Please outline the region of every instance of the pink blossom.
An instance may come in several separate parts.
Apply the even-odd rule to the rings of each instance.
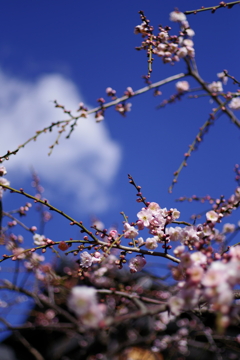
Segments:
[[[133,273],[143,270],[141,269],[146,265],[146,261],[144,257],[140,255],[138,255],[135,257],[130,259],[129,264],[130,272]]]
[[[186,226],[186,227],[182,229],[182,234],[181,232],[182,238],[182,240],[181,240],[184,244],[191,243],[191,244],[197,241],[199,241],[199,235],[197,230],[195,226]]]
[[[152,212],[149,208],[145,209],[143,208],[139,213],[138,211],[137,217],[142,221],[144,226],[147,227],[150,225],[150,219],[151,221],[153,214],[152,216]]]
[[[160,209],[159,203],[158,205],[156,202],[152,202],[148,205],[148,209],[151,210],[153,215],[157,215]]]
[[[193,262],[190,256],[190,253],[186,252],[187,253],[183,253],[180,258],[181,260],[181,267],[186,268],[190,268],[188,267],[192,266]]]
[[[150,225],[153,227],[159,227],[163,229],[166,223],[166,221],[164,217],[159,213],[158,215],[154,215],[156,216],[152,218],[150,222]]]
[[[218,221],[219,217],[219,215],[213,210],[212,210],[206,213],[206,219],[209,221],[214,223]]]
[[[114,239],[116,239],[118,235],[118,234],[117,230],[114,229],[109,232],[109,236]]]
[[[144,241],[142,237],[140,237],[136,240],[138,240],[138,247],[139,247],[144,244]]]
[[[81,253],[80,256],[81,261],[80,264],[82,267],[87,268],[91,266],[93,262],[93,257],[86,251],[85,251]]]
[[[201,252],[199,251],[197,251],[193,253],[190,256],[191,260],[193,261],[194,265],[202,265],[207,263],[207,259],[206,255],[205,255]]]
[[[92,258],[92,262],[95,263],[101,263],[103,258],[102,254],[100,252],[96,251],[94,254],[94,256]]]
[[[185,247],[184,245],[180,245],[176,247],[173,252],[174,252],[174,255],[178,257],[182,255],[184,253]]]
[[[182,237],[181,235],[182,229],[181,227],[170,227],[166,228],[166,234],[170,235],[169,236],[169,239],[172,241],[180,241]]]
[[[128,223],[125,223],[124,226],[125,229],[124,233],[124,237],[127,238],[133,239],[134,238],[138,235],[138,230],[136,229]]]
[[[136,224],[138,228],[138,230],[143,230],[144,228],[144,222],[142,220],[138,220],[136,223]]]
[[[152,238],[147,238],[145,244],[146,248],[150,250],[153,250],[157,248],[158,246],[158,237],[156,236]]]

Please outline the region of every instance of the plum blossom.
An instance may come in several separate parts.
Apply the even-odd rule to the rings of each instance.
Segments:
[[[223,91],[222,82],[219,81],[215,82],[216,81],[212,82],[212,83],[208,85],[208,89],[212,92],[219,92]]]
[[[144,239],[141,237],[140,237],[137,239],[138,243],[138,247],[139,247],[144,244]]]
[[[182,238],[181,231],[182,233],[182,228],[180,227],[169,227],[167,228],[166,229],[166,235],[167,233],[169,235],[169,239],[172,241],[180,241]]]
[[[145,244],[146,248],[150,250],[153,250],[157,248],[158,246],[158,237],[156,236],[152,238],[147,238]]]
[[[235,225],[233,224],[227,223],[225,224],[224,224],[223,228],[223,232],[226,233],[233,233],[235,230]]]
[[[33,237],[34,243],[35,245],[39,246],[46,245],[46,239],[44,235],[36,234],[35,233]]]
[[[175,85],[178,92],[181,93],[182,93],[189,90],[189,83],[186,81],[178,81]]]
[[[167,31],[163,31],[158,34],[160,35],[158,35],[161,40],[166,41],[168,40],[169,36]]]
[[[142,221],[144,226],[147,227],[150,225],[150,219],[151,221],[153,214],[152,216],[152,212],[148,207],[147,209],[143,208],[139,213],[138,211],[137,217]]]
[[[115,239],[117,238],[118,234],[117,230],[115,229],[113,229],[109,231],[109,237]]]
[[[93,262],[93,257],[86,251],[85,251],[81,253],[80,256],[81,261],[80,264],[82,267],[87,268],[91,266]]]
[[[235,97],[237,98],[233,98],[229,104],[229,107],[233,110],[239,110],[240,108],[240,97]]]
[[[177,55],[179,58],[183,58],[188,55],[188,51],[186,47],[184,46],[182,47],[178,50]]]
[[[184,245],[180,245],[176,247],[173,252],[174,252],[174,255],[178,257],[182,255],[183,254],[185,250],[185,246]]]
[[[127,238],[133,239],[134,238],[138,235],[138,230],[136,229],[128,223],[125,223],[124,226],[125,231],[124,232],[124,237]]]
[[[171,215],[173,220],[175,220],[179,218],[180,216],[180,212],[175,208],[173,209],[172,207],[170,210],[172,214]]]
[[[221,73],[217,73],[218,78],[222,81],[224,85],[226,85],[228,80],[228,76],[226,76],[224,72],[219,72]]]
[[[195,252],[190,255],[191,260],[193,261],[194,265],[202,265],[207,263],[207,259],[206,255],[204,255],[201,251],[197,251]]]
[[[189,39],[184,39],[182,42],[182,43],[184,46],[193,48],[194,44],[193,40]]]
[[[179,11],[174,11],[170,13],[170,21],[177,22],[181,22],[186,21],[186,17],[185,14]]]
[[[186,32],[187,36],[192,37],[196,34],[195,33],[193,29],[189,28],[187,29],[185,29],[185,34]]]
[[[154,216],[157,215],[160,209],[159,203],[158,205],[156,202],[152,202],[148,205],[148,209],[151,210],[151,211]]]
[[[130,259],[129,264],[130,272],[133,273],[143,270],[141,269],[146,265],[146,261],[144,257],[140,255],[138,255],[135,257]]]
[[[194,226],[186,226],[186,227],[182,229],[181,236],[182,236],[181,239],[182,242],[187,245],[192,244],[195,242],[199,241],[199,234],[196,227]]]
[[[219,213],[218,215],[214,210],[212,210],[206,213],[206,219],[209,221],[214,223],[218,221],[219,217]]]
[[[147,35],[148,31],[148,30],[146,22],[142,22],[142,24],[141,25],[137,25],[134,30],[134,34],[139,34],[139,33],[143,35]]]

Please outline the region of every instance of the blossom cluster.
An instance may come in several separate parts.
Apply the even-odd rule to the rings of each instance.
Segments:
[[[218,319],[220,328],[224,328],[229,324],[231,316],[235,316],[232,306],[233,298],[233,289],[235,285],[240,284],[240,246],[231,247],[229,253],[222,255],[215,253],[211,247],[207,248],[201,248],[199,251],[191,253],[187,252],[183,245],[178,248],[178,255],[181,261],[180,264],[172,269],[173,275],[178,282],[176,295],[171,297],[169,301],[169,305],[172,313],[178,315],[182,311],[193,309],[200,304],[205,305],[210,304],[210,309],[222,315]]]
[[[149,25],[146,19],[143,15],[141,17],[143,21],[142,24],[135,27],[134,31],[135,35],[140,33],[143,37],[148,39],[143,40],[141,47],[136,49],[149,49],[149,45],[153,46],[153,53],[162,58],[163,63],[173,63],[187,56],[191,58],[195,57],[194,43],[192,40],[192,38],[195,34],[193,30],[191,29],[186,17],[181,11],[175,11],[170,14],[170,21],[176,22],[180,24],[180,35],[170,35],[169,32],[171,28],[167,26],[164,28],[161,26],[159,26],[159,33],[156,35],[152,35],[152,29]]]

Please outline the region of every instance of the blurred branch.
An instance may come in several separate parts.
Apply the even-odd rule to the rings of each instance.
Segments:
[[[76,319],[66,311],[60,307],[55,304],[50,303],[52,302],[47,301],[45,297],[41,296],[41,297],[34,293],[25,289],[19,287],[13,284],[9,281],[8,280],[4,280],[3,285],[0,285],[0,290],[2,289],[6,289],[18,292],[18,293],[22,293],[29,297],[34,299],[37,304],[40,304],[40,306],[45,306],[51,308],[56,311],[56,313],[62,316],[73,324],[78,328],[79,327],[79,323],[77,319]]]

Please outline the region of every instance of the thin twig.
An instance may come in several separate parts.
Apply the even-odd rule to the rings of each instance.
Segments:
[[[207,8],[203,7],[200,9],[193,10],[189,11],[185,11],[184,14],[186,15],[195,14],[199,12],[207,11],[211,11],[210,10],[214,13],[217,9],[222,8],[231,8],[235,5],[239,4],[240,2],[240,1],[237,1],[226,3],[223,1],[221,1],[219,5],[208,7]]]
[[[110,107],[114,106],[127,100],[130,98],[140,95],[152,89],[157,88],[161,86],[171,82],[187,76],[189,74],[180,73],[175,75],[159,81],[144,87],[134,92],[131,96],[125,95],[110,102],[90,110],[86,111],[86,115],[89,115],[93,113],[96,113],[101,110],[104,110]],[[30,142],[36,140],[42,133],[46,133],[48,131],[52,131],[53,128],[62,124],[68,125],[73,121],[74,123],[81,118],[81,115],[75,116],[75,117],[71,115],[71,118],[68,120],[61,120],[51,124],[51,125],[39,131],[36,131],[36,134],[20,145],[16,149],[12,151],[7,151],[6,155],[0,156],[0,162],[3,162],[4,160],[8,160],[11,155],[16,155],[18,151]]]

